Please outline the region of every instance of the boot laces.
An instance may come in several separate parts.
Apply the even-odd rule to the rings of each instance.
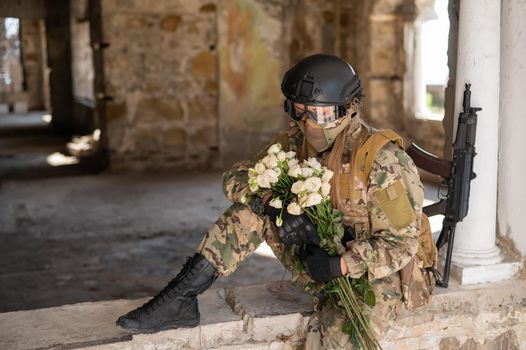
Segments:
[[[161,291],[146,303],[137,309],[144,308],[147,314],[149,314],[157,308],[169,300],[179,291],[181,290],[181,285],[183,281],[188,280],[195,274],[195,269],[192,269],[191,257],[187,257],[183,268],[176,277],[169,282]]]

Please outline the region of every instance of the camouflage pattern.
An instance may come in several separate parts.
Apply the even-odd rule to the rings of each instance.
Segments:
[[[307,335],[305,345],[305,350],[324,349],[354,349],[349,336],[341,331],[343,325],[346,320],[345,312],[340,308],[334,307],[327,303],[319,306],[316,311],[311,317],[307,326]],[[377,305],[373,308],[363,304],[363,307],[369,314],[371,329],[376,338],[380,340],[395,321],[402,305],[400,301],[401,295],[400,286],[400,282],[397,274],[393,274],[385,278],[371,281],[371,284],[377,297]],[[390,292],[386,291],[385,284],[391,285]]]
[[[255,162],[251,161],[242,161],[235,164],[228,170],[223,174],[223,190],[226,197],[235,203],[241,203],[246,204],[249,200],[251,196],[251,192],[248,185],[248,169],[254,166]]]
[[[260,216],[252,211],[250,207],[245,204],[239,203],[234,203],[224,211],[204,236],[197,249],[203,256],[215,266],[221,276],[227,276],[234,272],[241,263],[256,250],[259,245],[264,241],[270,246],[274,253],[286,268],[292,271],[295,263],[295,259],[290,253],[289,249],[279,242],[279,239],[274,225],[268,217],[264,216]],[[303,282],[311,281],[306,274],[302,272],[301,277]]]
[[[241,262],[254,252],[264,239],[267,229],[265,226],[265,220],[250,210],[245,204],[235,203],[228,208],[217,220],[204,236],[197,250],[212,262],[222,276],[226,276],[235,271]]]
[[[349,155],[357,136],[365,129],[369,135],[375,131],[355,118],[358,122],[352,122],[348,130],[346,149],[343,156],[341,190],[342,195],[343,223],[355,229],[356,239],[347,243],[347,252],[343,255],[351,277],[359,277],[365,273],[373,286],[377,302],[370,315],[372,330],[380,340],[395,320],[402,304],[409,308],[425,304],[429,299],[431,291],[429,276],[422,276],[425,271],[417,254],[419,250],[419,237],[422,214],[423,188],[415,165],[406,152],[394,143],[389,143],[377,153],[367,184],[362,183],[356,176],[353,197],[348,186],[352,173]],[[223,182],[225,195],[234,202],[219,218],[206,234],[198,249],[219,271],[224,276],[234,272],[241,262],[256,250],[259,244],[264,240],[269,244],[280,261],[290,270],[294,270],[295,259],[279,241],[273,224],[268,217],[258,215],[251,210],[249,204],[252,199],[247,181],[247,171],[255,161],[239,162],[224,173]],[[340,330],[345,318],[342,310],[319,302],[309,323],[305,349],[352,349],[348,336]],[[286,148],[297,152],[304,149],[302,134],[297,125],[293,124],[286,136],[287,142],[283,142],[283,133],[276,138]],[[319,161],[325,164],[330,150],[317,155]],[[265,156],[266,147],[255,159]],[[309,277],[302,273],[301,280],[308,281]]]
[[[421,257],[417,254],[426,242],[421,241],[422,210],[424,197],[424,189],[413,161],[402,148],[393,143],[387,143],[376,155],[367,185],[362,183],[359,178],[355,177],[354,201],[350,199],[350,194],[344,195],[343,202],[344,211],[343,223],[354,228],[357,238],[347,244],[347,252],[343,255],[351,277],[358,277],[366,273],[370,281],[381,279],[398,271],[401,279],[402,300],[407,308],[414,308],[425,304],[429,301],[435,284],[434,277],[423,265]],[[384,293],[389,294],[396,293],[392,286],[386,282]],[[350,164],[343,164],[343,170],[353,177]],[[356,129],[368,128],[368,134],[374,133],[374,129],[361,124]]]

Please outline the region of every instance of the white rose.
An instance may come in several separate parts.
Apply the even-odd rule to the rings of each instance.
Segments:
[[[302,214],[302,210],[300,206],[295,202],[291,202],[287,207],[288,214],[289,213],[293,215],[300,215]]]
[[[304,186],[307,191],[312,192],[317,192],[320,188],[322,186],[322,182],[320,178],[316,177],[310,177],[304,181]]]
[[[268,155],[267,158],[268,168],[273,168],[277,167],[279,162],[276,156],[277,155],[271,154],[273,155]]]
[[[280,176],[282,171],[280,167],[276,167],[272,169],[277,175],[278,177]]]
[[[263,174],[264,175],[259,175],[256,177],[257,185],[262,188],[269,188],[271,187],[269,178]]]
[[[269,205],[273,207],[278,209],[282,208],[282,202],[280,198],[273,198],[269,203]]]
[[[286,159],[286,153],[282,151],[278,152],[276,156],[279,161],[282,161]]]
[[[317,193],[310,193],[308,197],[307,203],[306,205],[307,207],[314,206],[321,203],[323,199],[321,195]]]
[[[302,167],[301,169],[302,173],[302,176],[306,178],[310,177],[314,172],[315,171],[311,168],[307,167]]]
[[[268,149],[267,153],[270,154],[276,154],[281,151],[282,147],[281,144],[277,143],[275,144],[274,144]]]
[[[272,169],[267,169],[263,174],[263,176],[268,178],[268,181],[272,184],[273,184],[279,181],[278,180],[279,174],[275,171]]]
[[[308,207],[308,203],[309,193],[306,193],[306,192],[302,194],[304,195],[298,196],[298,202],[300,206],[301,207],[303,208]]]
[[[286,152],[286,158],[291,159],[291,160],[295,158],[296,154],[296,152],[292,151],[288,151],[290,152]]]
[[[317,160],[317,159],[312,157],[308,159],[306,163],[307,165],[315,170],[321,170],[321,165]]]
[[[294,183],[291,188],[291,192],[295,194],[299,194],[301,192],[305,190],[303,181],[299,180]]]
[[[278,160],[276,156],[272,154],[265,156],[262,160],[263,164],[269,169],[274,168],[278,166]]]
[[[323,183],[321,187],[321,192],[324,197],[327,197],[329,195],[331,186],[330,185],[329,183]]]
[[[302,170],[299,164],[297,164],[295,165],[289,169],[288,174],[290,176],[296,178],[302,175]]]
[[[332,170],[326,169],[323,174],[322,177],[322,181],[328,183],[332,178],[334,174]]]
[[[289,168],[289,169],[297,165],[298,165],[299,161],[296,159],[295,158],[287,160],[287,164]]]
[[[263,173],[266,169],[265,165],[261,163],[258,162],[255,166],[255,170],[258,175]]]

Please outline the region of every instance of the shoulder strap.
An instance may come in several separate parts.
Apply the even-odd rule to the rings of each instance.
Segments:
[[[381,130],[371,135],[367,140],[360,148],[357,152],[355,163],[354,165],[355,173],[365,185],[370,174],[375,157],[377,152],[386,145],[390,141],[397,143],[403,149],[403,138],[390,129],[384,130]]]

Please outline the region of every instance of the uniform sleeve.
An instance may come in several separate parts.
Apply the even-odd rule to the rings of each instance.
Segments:
[[[254,166],[255,161],[246,160],[234,164],[230,169],[223,173],[223,190],[226,197],[233,202],[246,204],[250,200],[251,192],[248,183],[248,169]]]
[[[418,237],[420,230],[424,192],[416,166],[406,152],[390,143],[377,153],[370,176],[370,182],[367,192],[367,209],[371,227],[371,236],[366,239],[358,239],[348,243],[346,252],[343,256],[349,271],[348,275],[354,278],[360,277],[363,273],[368,272],[368,279],[371,280],[384,277],[403,268],[417,252],[419,246]]]

